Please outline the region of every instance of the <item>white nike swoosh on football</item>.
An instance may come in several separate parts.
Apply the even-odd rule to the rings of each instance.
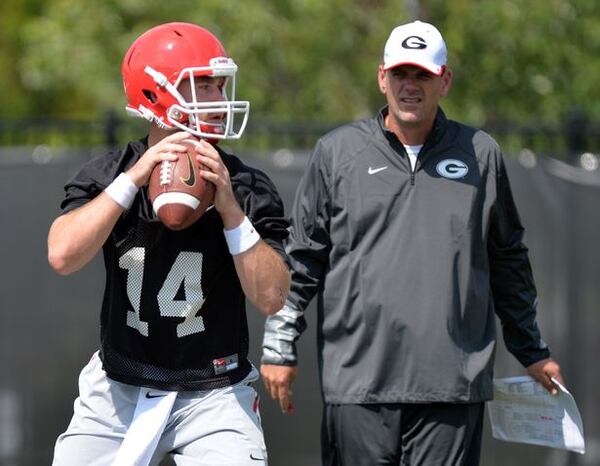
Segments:
[[[388,168],[387,166],[382,166],[384,167],[375,168],[369,167],[368,172],[369,175],[375,174]]]

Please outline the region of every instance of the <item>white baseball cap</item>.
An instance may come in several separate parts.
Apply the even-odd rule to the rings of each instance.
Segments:
[[[413,65],[424,69],[436,75],[442,75],[447,59],[447,48],[440,32],[431,24],[419,21],[398,26],[392,31],[386,43],[384,51],[384,71],[388,70],[401,65]]]

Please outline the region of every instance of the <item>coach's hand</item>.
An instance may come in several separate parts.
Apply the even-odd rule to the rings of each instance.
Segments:
[[[296,378],[298,373],[298,366],[275,365],[269,364],[262,364],[260,369],[266,389],[270,394],[274,401],[278,401],[281,409],[284,414],[292,414],[295,409],[291,400],[292,395],[291,386],[293,382]]]
[[[526,368],[528,374],[540,383],[553,395],[558,395],[558,389],[550,379],[555,378],[560,384],[565,385],[559,366],[552,358],[546,358],[531,365]]]

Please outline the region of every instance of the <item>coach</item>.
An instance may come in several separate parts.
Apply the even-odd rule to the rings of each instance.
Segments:
[[[387,41],[378,74],[378,84],[388,103],[375,117],[346,125],[322,137],[315,147],[291,211],[291,234],[287,248],[293,267],[293,285],[285,307],[266,322],[261,371],[270,394],[286,412],[290,406],[290,386],[297,374],[295,342],[306,326],[303,313],[311,299],[318,293],[318,346],[324,410],[321,436],[324,465],[479,465],[484,402],[493,397],[492,375],[496,343],[495,312],[501,321],[506,346],[530,374],[554,394],[551,376],[562,382],[559,366],[551,359],[536,322],[537,295],[521,225],[498,144],[486,133],[446,118],[438,103],[449,91],[453,74],[446,64],[446,44],[436,27],[419,21],[395,28]]]

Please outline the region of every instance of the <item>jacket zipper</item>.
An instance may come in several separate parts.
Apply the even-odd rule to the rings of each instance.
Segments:
[[[410,185],[413,186],[415,185],[415,179],[417,168],[420,162],[419,159],[420,155],[419,153],[415,161],[414,168],[412,165],[409,159],[410,175]],[[407,157],[408,159],[408,154]]]
[[[403,153],[409,166],[410,178],[410,185],[413,186],[415,185],[415,178],[417,167],[419,163],[419,156],[422,154],[425,143],[416,159],[414,169],[410,161],[410,159],[404,147],[397,138],[395,138],[396,150],[401,153]]]
[[[409,166],[410,178],[410,185],[413,186],[415,185],[415,174],[417,166],[418,161],[418,157],[415,163],[414,169],[411,163],[410,159],[403,145],[398,141],[400,140],[396,139],[397,151],[403,153],[406,160]]]

